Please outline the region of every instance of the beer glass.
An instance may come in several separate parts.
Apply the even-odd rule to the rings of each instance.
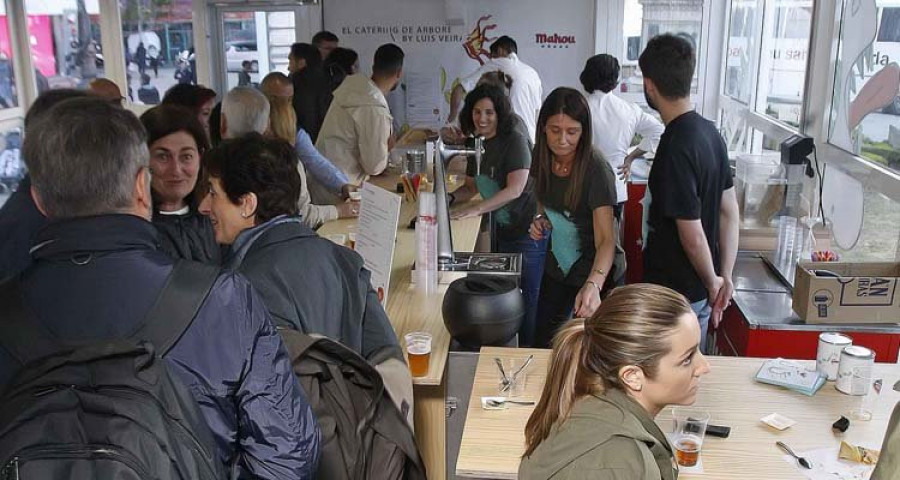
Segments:
[[[706,430],[709,420],[709,413],[703,410],[685,407],[674,407],[673,412],[674,425],[673,440],[677,464],[684,467],[694,467],[698,462]]]
[[[432,339],[431,334],[426,332],[412,332],[404,336],[406,347],[410,371],[413,377],[422,377],[427,375],[429,367]]]

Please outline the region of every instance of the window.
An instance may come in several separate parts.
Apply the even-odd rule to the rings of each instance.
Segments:
[[[26,173],[26,169],[24,164],[24,160],[21,155],[22,135],[21,127],[17,125],[10,125],[4,130],[0,130],[0,206],[5,204],[10,195],[16,191],[19,183]],[[20,121],[16,122],[20,125]]]
[[[856,245],[850,250],[845,250],[834,244],[834,249],[840,254],[842,260],[858,262],[867,261],[895,261],[895,256],[900,250],[897,245],[900,241],[900,204],[878,192],[868,189],[863,193],[864,204],[862,226]]]
[[[105,76],[103,55],[101,49],[100,16],[98,2],[94,0],[25,0],[25,6],[28,22],[28,32],[35,69],[36,81],[39,93],[48,89],[65,88],[86,88],[92,79]]]
[[[804,96],[813,6],[812,0],[792,0],[779,2],[766,2],[763,21],[762,52],[760,59],[759,77],[755,107],[756,111],[795,128],[799,128]]]
[[[619,59],[627,59],[622,62],[620,91],[625,92],[643,92],[643,84],[638,67],[638,56],[651,38],[662,33],[670,33],[683,36],[692,42],[697,53],[698,69],[701,59],[700,53],[704,0],[625,0],[623,30],[625,37],[623,44],[624,51],[620,52]],[[691,93],[698,94],[698,78],[695,70]],[[643,98],[634,98],[641,103],[645,103]]]
[[[15,80],[14,71],[13,52],[7,16],[5,8],[5,2],[0,2],[0,109],[12,108],[18,106],[19,100]]]
[[[846,6],[842,12],[838,66],[835,73],[829,140],[831,144],[885,167],[900,172],[900,92],[897,85],[900,72],[896,62],[900,61],[900,7],[895,1],[879,0],[872,11],[863,8],[856,12]],[[871,30],[877,27],[877,32],[872,42]]]
[[[192,21],[193,17],[191,0],[120,0],[120,5],[129,90],[128,95],[134,103],[151,105],[158,104],[168,89],[177,83],[196,83]]]
[[[754,77],[753,73],[759,54],[759,34],[757,30],[757,0],[741,0],[732,2],[726,60],[724,93],[748,106],[751,99],[751,91],[754,85]]]

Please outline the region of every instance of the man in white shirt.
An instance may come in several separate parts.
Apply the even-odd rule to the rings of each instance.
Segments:
[[[490,49],[491,60],[467,76],[460,79],[460,83],[455,87],[451,94],[449,122],[455,123],[465,95],[475,87],[479,79],[486,73],[500,70],[512,79],[510,98],[513,110],[524,122],[533,144],[535,137],[537,116],[542,104],[542,84],[539,76],[535,70],[520,60],[517,55],[517,44],[513,39],[507,36],[502,36],[491,44]]]
[[[645,112],[637,105],[620,98],[610,93],[618,84],[620,68],[619,63],[615,57],[605,54],[599,54],[589,58],[579,78],[587,94],[587,98],[592,118],[592,133],[593,145],[603,156],[614,170],[619,171],[616,181],[617,198],[619,205],[616,211],[617,218],[621,220],[621,205],[628,199],[625,181],[632,160],[649,151],[654,151],[665,128],[663,124],[653,116]],[[636,133],[642,136],[642,140],[639,146],[629,154],[628,150]]]

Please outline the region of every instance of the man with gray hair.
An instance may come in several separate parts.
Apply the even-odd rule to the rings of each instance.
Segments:
[[[235,138],[251,132],[265,133],[269,127],[270,104],[264,95],[258,90],[252,87],[236,87],[227,93],[222,102],[222,110],[220,131],[223,138]]]
[[[228,92],[223,101],[222,108],[221,132],[223,139],[236,138],[251,132],[266,134],[269,129],[270,104],[264,95],[253,87],[237,87]],[[302,181],[300,195],[298,202],[299,211],[302,221],[311,228],[316,229],[326,222],[340,218],[357,217],[359,213],[359,203],[350,201],[337,205],[316,205],[311,202],[306,172],[302,162],[297,158],[297,167]]]
[[[133,114],[97,98],[76,98],[61,102],[27,128],[24,156],[32,178],[32,193],[38,207],[52,222],[38,234],[32,253],[34,262],[17,280],[24,306],[47,333],[60,340],[93,340],[126,338],[141,327],[173,273],[176,262],[158,249],[157,233],[151,222],[150,174],[146,132]],[[215,441],[214,457],[226,469],[245,477],[272,479],[316,477],[320,433],[303,391],[294,376],[284,346],[260,298],[243,276],[221,272],[187,328],[163,357],[170,371],[194,397]],[[0,347],[0,390],[21,367],[19,351]],[[0,311],[9,312],[17,307],[2,301]]]

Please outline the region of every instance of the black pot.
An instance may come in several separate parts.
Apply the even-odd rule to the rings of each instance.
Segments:
[[[517,333],[525,314],[525,301],[515,281],[509,277],[478,275],[458,279],[450,284],[443,300],[442,309],[444,324],[453,338],[467,347],[478,348],[485,345],[494,346],[507,344]]]

